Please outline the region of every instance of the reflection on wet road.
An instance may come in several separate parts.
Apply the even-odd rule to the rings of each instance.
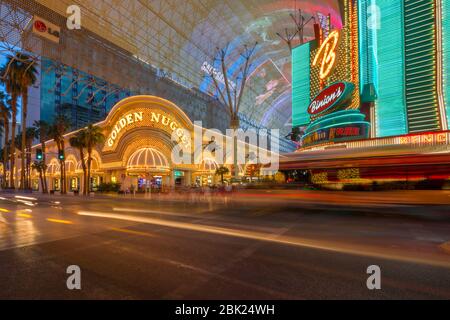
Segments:
[[[279,193],[274,191],[220,196],[177,195],[129,198],[109,197],[89,198],[3,195],[0,199],[0,261],[3,271],[0,277],[0,298],[69,298],[222,299],[385,298],[450,298],[450,215],[448,194],[404,193],[365,194],[343,193]],[[67,265],[79,265],[82,270],[83,290],[70,292],[65,286]],[[382,272],[382,291],[369,291],[366,286],[368,265],[380,265]],[[429,205],[430,197],[436,205]]]

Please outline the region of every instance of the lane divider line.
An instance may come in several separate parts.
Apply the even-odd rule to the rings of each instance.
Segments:
[[[26,200],[37,201],[37,198],[31,197],[21,196],[17,196],[16,194],[15,198],[18,199]]]
[[[73,224],[73,222],[68,220],[64,220],[49,218],[45,219],[50,222],[64,224]]]
[[[17,213],[17,216],[24,218],[32,218],[32,215],[23,213]]]
[[[119,228],[111,228],[110,230],[118,232],[141,236],[150,237],[154,238],[155,236],[156,235],[144,232],[137,231],[125,229]]]
[[[179,216],[191,217],[195,216],[191,213],[198,215],[209,212],[210,211],[203,211],[188,213],[180,213],[167,211],[155,210],[141,209],[123,208],[119,208],[115,207],[111,209],[116,212],[122,212],[137,213],[158,214],[162,215]]]

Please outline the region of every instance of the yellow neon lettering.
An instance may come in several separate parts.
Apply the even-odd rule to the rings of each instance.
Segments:
[[[323,80],[329,76],[336,62],[336,50],[339,40],[339,32],[335,30],[335,31],[331,32],[327,39],[324,41],[315,57],[313,62],[313,66],[317,66],[320,60],[321,64],[320,65],[320,78]]]

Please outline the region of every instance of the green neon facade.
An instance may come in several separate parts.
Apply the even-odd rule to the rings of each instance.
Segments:
[[[307,110],[310,103],[310,56],[311,44],[307,43],[293,49],[292,54],[292,111],[293,127],[304,126],[308,125],[310,121],[310,116]]]
[[[359,49],[360,81],[361,102],[375,102],[378,95],[378,79],[377,46],[377,30],[376,25],[380,22],[377,15],[379,15],[379,10],[377,6],[372,6],[371,0],[358,0],[359,24]],[[371,26],[375,26],[374,28],[369,27]]]
[[[443,73],[444,99],[446,108],[447,120],[449,129],[450,127],[450,0],[441,0],[442,6],[442,11],[443,17],[442,21],[443,31]]]
[[[436,0],[405,0],[403,4],[404,8],[405,55],[406,97],[408,116],[408,124],[409,132],[413,133],[429,131],[436,131],[440,129],[440,122],[437,91],[436,62],[437,64],[436,43],[436,27],[435,22]]]
[[[358,0],[359,27],[360,89],[362,103],[375,103],[375,119],[374,123],[377,137],[395,136],[419,132],[440,130],[436,70],[437,61],[436,48],[435,12],[437,3],[442,5],[443,63],[443,75],[444,99],[447,117],[447,122],[450,128],[450,0],[404,0],[400,1],[386,0]],[[310,102],[309,63],[309,44],[293,49],[293,126],[306,126],[309,121],[308,106]]]
[[[383,0],[377,0],[376,4],[379,8],[380,18],[379,16],[380,25],[378,26],[376,39],[378,68],[378,97],[375,103],[376,117],[376,127],[377,137],[382,137],[408,134],[407,113],[405,94],[405,65],[403,21],[403,1]]]

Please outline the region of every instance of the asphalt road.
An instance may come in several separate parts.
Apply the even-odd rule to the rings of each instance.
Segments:
[[[18,198],[13,195],[0,194],[0,299],[303,299],[450,299],[450,193],[433,193],[435,205],[417,200],[431,198],[423,193],[404,193],[399,199],[396,193],[365,194],[345,193],[303,193],[297,196],[282,192],[258,192],[226,196],[175,195],[162,197],[96,197],[92,198],[30,195],[35,199]],[[77,264],[81,270],[81,290],[68,290],[66,268]],[[381,290],[368,290],[366,283],[370,264],[381,267]],[[418,201],[398,201],[409,197]]]

